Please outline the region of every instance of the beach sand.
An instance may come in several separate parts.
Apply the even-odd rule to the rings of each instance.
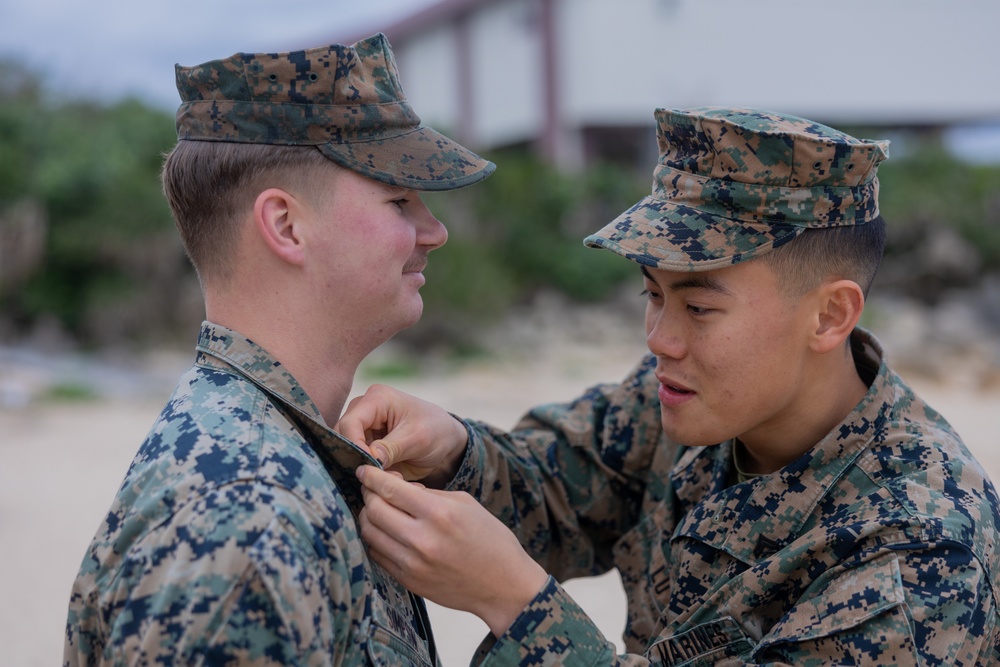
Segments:
[[[24,406],[0,409],[0,596],[0,641],[4,664],[22,667],[51,666],[61,662],[66,609],[71,585],[86,547],[104,515],[130,461],[173,385],[172,380],[160,390],[80,402],[29,402]],[[572,399],[590,384],[621,379],[642,353],[641,340],[612,349],[592,344],[551,344],[507,358],[485,359],[391,383],[457,413],[509,428],[526,408],[537,403]],[[907,377],[916,390],[951,421],[993,479],[1000,479],[1000,457],[991,421],[1000,406],[1000,390],[986,391],[957,381],[946,386],[920,377]],[[612,641],[620,642],[626,605],[616,573],[597,578],[570,582],[568,588]],[[466,666],[487,627],[471,615],[431,605],[432,620],[444,667]],[[355,386],[355,394],[364,390],[370,382],[362,378]],[[177,360],[178,373],[188,361]],[[14,371],[0,366],[0,376]]]

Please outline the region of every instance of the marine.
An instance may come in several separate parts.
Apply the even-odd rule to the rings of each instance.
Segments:
[[[198,275],[206,306],[192,367],[183,375],[137,453],[81,564],[69,600],[64,665],[212,664],[269,665],[434,665],[439,663],[424,603],[368,556],[356,523],[363,504],[354,469],[378,461],[330,427],[341,416],[360,360],[393,335],[417,322],[422,312],[421,288],[429,253],[447,241],[447,230],[422,203],[421,191],[455,189],[487,178],[495,166],[421,123],[403,93],[388,40],[380,33],[351,46],[337,45],[284,53],[245,53],[175,70],[181,103],[176,116],[178,142],[164,162],[163,187],[186,251]]]
[[[950,424],[892,369],[878,340],[859,323],[885,244],[886,227],[878,205],[878,165],[888,157],[888,142],[860,139],[795,115],[760,109],[701,107],[655,111],[659,156],[651,194],[585,239],[586,245],[611,251],[635,263],[647,298],[645,325],[649,353],[621,383],[594,386],[572,402],[533,407],[509,432],[471,418],[457,419],[432,404],[385,386],[373,386],[342,416],[337,429],[368,447],[385,466],[423,484],[417,486],[370,465],[358,468],[366,503],[359,524],[374,556],[410,588],[431,600],[478,615],[491,629],[473,660],[476,665],[961,665],[1000,664],[1000,530],[1000,506],[995,487]],[[618,569],[629,604],[621,655],[559,582]]]

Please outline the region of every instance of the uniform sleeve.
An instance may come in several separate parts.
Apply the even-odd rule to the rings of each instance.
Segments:
[[[615,645],[608,641],[588,616],[551,576],[545,586],[501,637],[495,640],[490,636],[480,646],[471,663],[478,667],[498,667],[502,665],[568,665],[593,666],[616,665],[647,665],[647,661],[638,656],[615,656]]]
[[[655,640],[647,654],[616,654],[616,647],[604,637],[595,624],[555,580],[550,578],[546,585],[502,636],[495,640],[490,636],[481,644],[471,663],[476,667],[496,667],[517,665],[521,667],[640,667],[674,665],[689,667],[735,667],[748,664],[740,656],[746,656],[750,643],[731,621],[726,627],[715,627],[710,634],[711,647],[699,647],[699,642],[705,643],[708,632],[687,633],[674,644]],[[779,667],[785,663],[767,663],[772,667]]]
[[[482,667],[506,665],[627,666],[682,664],[691,667],[714,665],[783,667],[794,665],[874,665],[896,667],[937,664],[964,667],[994,664],[998,649],[998,612],[988,576],[966,548],[939,545],[897,554],[887,553],[857,568],[849,568],[800,601],[761,638],[753,639],[736,619],[714,617],[689,627],[672,628],[652,640],[646,654],[615,654],[615,646],[606,640],[589,617],[552,578],[499,639],[488,638],[480,647],[472,664]]]
[[[102,632],[102,646],[80,638],[67,644],[67,664],[160,664],[329,665],[348,650],[350,639],[364,616],[352,591],[350,566],[342,553],[333,553],[328,541],[321,559],[314,525],[305,517],[309,509],[289,493],[253,483],[236,483],[222,488],[180,509],[171,519],[128,548],[113,576],[118,579],[99,586],[101,600],[91,599],[88,606],[113,623]]]
[[[531,409],[509,434],[481,422],[467,421],[471,439],[466,458],[449,489],[468,491],[515,532],[527,552],[559,579],[601,573],[612,566],[611,547],[636,522],[656,451],[662,438],[653,357],[645,358],[621,384],[595,386],[571,403],[544,405]]]

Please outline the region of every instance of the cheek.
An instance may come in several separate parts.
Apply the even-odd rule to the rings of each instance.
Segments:
[[[716,383],[718,390],[727,395],[735,391],[734,383],[739,384],[746,372],[745,364],[748,360],[746,346],[747,340],[737,332],[720,332],[713,337],[694,335],[691,340],[691,347],[700,351],[702,371]]]
[[[778,314],[760,309],[755,316],[746,318],[738,329],[727,331],[712,341],[713,353],[707,356],[711,360],[705,370],[720,381],[717,386],[725,400],[743,404],[769,400],[768,396],[786,384],[787,378],[794,373],[797,355],[794,322]]]
[[[695,331],[691,338],[692,349],[698,349],[702,373],[711,378],[718,394],[726,400],[740,399],[745,400],[748,393],[753,392],[754,386],[765,378],[770,362],[769,357],[774,345],[778,344],[771,335],[768,327],[761,328],[764,323],[752,318],[733,318],[729,325],[700,333]]]

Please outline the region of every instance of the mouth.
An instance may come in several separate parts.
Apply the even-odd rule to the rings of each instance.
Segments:
[[[661,385],[673,392],[681,394],[692,394],[696,393],[694,390],[668,377],[661,375],[656,375]]]
[[[690,388],[669,378],[657,376],[660,381],[660,386],[658,392],[658,397],[663,405],[672,407],[681,404],[694,397],[697,392]]]
[[[402,272],[405,274],[408,273],[421,273],[427,268],[427,262],[426,258],[415,258],[404,264]]]

